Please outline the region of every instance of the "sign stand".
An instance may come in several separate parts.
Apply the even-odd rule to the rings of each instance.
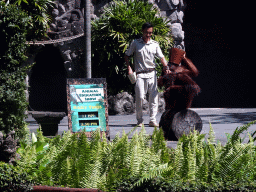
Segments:
[[[107,89],[107,84],[105,78],[67,78],[67,95],[68,117],[68,126],[69,130],[73,133],[83,130],[86,132],[87,137],[91,137],[91,132],[97,130],[95,129],[100,128],[101,134],[106,134],[106,137],[110,140],[108,121],[108,112]]]

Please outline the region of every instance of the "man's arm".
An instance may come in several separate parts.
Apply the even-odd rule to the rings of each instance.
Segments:
[[[167,63],[164,56],[163,58],[162,56],[161,60],[160,60],[163,65],[163,67],[167,67]]]
[[[164,56],[159,45],[159,43],[156,49],[156,56],[159,58],[161,58],[160,61],[162,63],[163,67],[163,72],[166,74],[168,74],[172,72],[170,71]]]
[[[165,74],[168,74],[172,72],[170,71],[166,61],[165,58],[166,57],[162,57],[160,60],[163,66],[163,71],[164,69]]]
[[[129,55],[128,57],[125,53],[124,59],[125,57],[126,66],[127,64],[128,75],[133,74],[133,72],[129,62]]]

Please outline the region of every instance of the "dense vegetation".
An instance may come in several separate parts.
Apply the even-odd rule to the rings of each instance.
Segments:
[[[26,96],[25,92],[26,88],[25,80],[26,76],[26,71],[33,66],[22,67],[23,62],[27,59],[26,53],[28,46],[26,43],[27,40],[33,40],[42,38],[46,33],[47,23],[49,19],[46,13],[48,8],[52,2],[51,0],[35,0],[27,2],[26,0],[11,0],[6,2],[1,0],[0,5],[0,40],[1,44],[0,59],[0,72],[1,76],[0,81],[0,131],[4,132],[5,137],[10,131],[15,130],[17,137],[22,138],[24,134],[23,135],[24,128],[26,124],[24,120],[26,116],[25,112],[27,108]]]
[[[122,1],[113,1],[104,8],[104,12],[100,18],[94,22],[92,22],[92,73],[94,77],[106,77],[110,94],[114,95],[124,90],[134,94],[134,85],[131,84],[127,76],[127,68],[124,59],[124,54],[132,40],[139,37],[142,33],[142,25],[146,22],[151,22],[154,27],[154,33],[152,37],[155,40],[159,42],[162,51],[166,58],[168,57],[168,49],[173,45],[173,40],[171,36],[169,27],[167,26],[168,22],[164,18],[157,16],[158,10],[146,1],[134,0],[135,1],[127,0]],[[157,61],[157,66],[158,76],[161,74],[162,66],[159,59]],[[133,60],[131,60],[131,64],[133,64]]]
[[[69,132],[51,139],[43,137],[42,132],[38,131],[37,135],[30,135],[24,120],[27,104],[24,90],[26,86],[24,80],[27,68],[22,67],[22,63],[26,58],[25,54],[27,49],[26,40],[36,39],[45,32],[47,16],[45,14],[49,1],[34,0],[29,2],[25,0],[21,1],[0,2],[0,40],[1,44],[0,61],[0,130],[5,134],[14,129],[21,140],[17,152],[19,156],[15,166],[0,162],[0,191],[26,191],[30,186],[38,184],[54,186],[96,188],[108,191],[200,191],[248,190],[256,190],[256,148],[254,144],[256,131],[252,135],[248,134],[249,140],[248,144],[243,144],[239,134],[248,129],[255,121],[236,129],[232,136],[228,136],[228,143],[223,147],[219,142],[215,145],[213,129],[210,124],[209,137],[205,143],[205,134],[192,133],[179,139],[176,149],[167,149],[162,130],[155,128],[152,137],[146,135],[144,128],[129,141],[127,134],[123,133],[121,138],[117,135],[112,142],[108,142],[105,137],[101,138],[98,130],[93,136],[91,140],[87,139],[83,132],[74,134]],[[167,35],[168,31],[163,20],[155,17],[156,11],[148,3],[141,1],[126,2],[116,2],[105,9],[105,15],[93,24],[95,35],[92,42],[98,39],[100,45],[93,54],[94,62],[99,62],[99,68],[92,69],[98,71],[100,75],[113,76],[115,81],[108,83],[116,86],[116,78],[123,82],[126,71],[122,55],[132,39],[139,35],[142,23],[149,21],[155,25],[155,39],[159,41],[164,53],[173,40]],[[116,92],[126,87],[122,86],[111,91]],[[39,13],[41,19],[35,19]],[[104,44],[107,40],[110,44]],[[119,76],[114,76],[118,72]]]
[[[170,149],[166,147],[166,143],[164,139],[162,130],[155,128],[151,137],[145,134],[144,126],[139,134],[135,133],[129,142],[128,135],[123,132],[121,139],[118,134],[112,142],[107,141],[104,135],[101,139],[99,130],[95,132],[91,140],[87,139],[83,132],[72,134],[69,131],[62,136],[58,136],[52,139],[43,137],[42,132],[38,131],[37,137],[33,133],[31,141],[28,134],[27,139],[22,142],[18,152],[21,158],[17,163],[17,167],[28,175],[28,180],[32,180],[34,184],[41,185],[89,188],[96,188],[106,191],[186,191],[214,191],[246,189],[256,190],[256,148],[254,144],[256,138],[251,137],[256,134],[249,134],[249,141],[246,145],[238,135],[247,130],[249,126],[255,123],[256,121],[250,123],[235,130],[232,136],[228,136],[228,140],[225,146],[222,146],[219,141],[216,145],[213,129],[210,124],[209,137],[205,140],[205,134],[200,134],[195,131],[186,136],[184,134],[179,140],[176,149]]]
[[[27,107],[25,91],[26,85],[24,80],[26,76],[26,68],[22,68],[21,63],[27,58],[24,54],[27,48],[26,41],[26,33],[30,28],[30,24],[31,18],[24,12],[20,10],[17,6],[10,4],[8,6],[3,2],[1,2],[0,9],[0,40],[1,44],[0,61],[0,72],[1,76],[0,81],[0,131],[6,134],[13,130],[20,131],[24,128],[25,124],[24,120],[26,107]]]

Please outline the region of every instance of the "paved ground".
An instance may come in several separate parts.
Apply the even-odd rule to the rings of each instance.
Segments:
[[[206,134],[207,138],[210,128],[209,127],[209,121],[210,121],[214,130],[216,138],[216,142],[218,139],[223,145],[227,142],[227,138],[225,133],[229,133],[232,134],[236,128],[255,120],[256,120],[256,108],[192,108],[190,109],[198,113],[201,118],[203,122],[203,128],[201,132],[202,134]],[[110,140],[113,140],[116,134],[119,132],[121,137],[123,130],[123,128],[127,134],[137,123],[135,114],[130,115],[119,115],[109,116],[110,136]],[[61,135],[63,132],[68,130],[68,120],[67,116],[62,119],[59,125],[59,130],[58,134]],[[31,132],[36,132],[36,129],[39,127],[37,123],[32,117],[31,115],[28,115],[27,122],[30,123],[29,128]],[[253,133],[256,129],[256,123],[255,125],[250,126],[248,130],[239,136],[242,138],[246,135],[246,137],[243,143],[247,143],[249,139],[247,132]],[[149,115],[144,113],[144,119],[146,132],[151,135],[154,129],[153,127],[148,127]],[[177,141],[168,141],[167,144],[168,147],[176,148]],[[156,118],[159,123],[162,113],[159,113]],[[137,128],[138,132],[142,129],[141,128]],[[133,133],[128,137],[131,138]]]

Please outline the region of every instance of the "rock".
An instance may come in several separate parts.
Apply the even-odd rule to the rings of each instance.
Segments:
[[[148,112],[149,110],[149,104],[148,100],[149,102],[148,93],[146,97],[143,101],[143,110],[144,112]]]
[[[159,92],[159,97],[158,112],[162,113],[163,111],[164,113],[165,107],[165,103],[163,93],[162,91],[160,94]]]
[[[179,0],[172,0],[172,3],[176,6],[180,3]]]
[[[174,115],[171,127],[172,127],[172,130],[177,138],[179,139],[183,134],[188,135],[191,130],[191,133],[194,129],[195,126],[195,130],[196,130],[200,133],[202,129],[202,121],[199,115],[194,111],[187,109],[186,109],[179,112]]]
[[[135,109],[134,100],[132,96],[126,92],[122,92],[122,93],[117,94],[114,100],[114,107],[113,109],[114,113],[119,114],[131,114],[135,112]]]
[[[176,48],[181,49],[185,51],[185,48],[184,41],[180,40],[181,41],[174,41],[175,45],[172,47]]]
[[[134,109],[133,111],[133,104],[130,102],[125,102],[123,106],[125,112],[129,113],[133,113]]]
[[[177,141],[183,134],[188,135],[190,131],[192,132],[194,128],[200,133],[202,129],[202,121],[199,115],[195,112],[191,110],[187,109],[180,111],[179,112],[171,109],[167,109],[162,115],[159,123],[159,127],[163,129],[164,133],[164,137],[168,140]]]
[[[172,12],[168,18],[169,19],[171,20],[171,23],[176,23],[174,22],[178,23],[176,22],[180,23],[183,23],[183,18],[184,14],[183,11],[178,11],[176,10]]]
[[[180,23],[173,23],[171,26],[172,35],[175,40],[184,40],[184,31],[182,31],[182,27]]]
[[[115,96],[108,96],[108,111],[109,115],[126,114],[131,114],[135,113],[136,109],[136,106],[134,97],[128,93],[126,92],[122,92],[124,93],[120,93]],[[165,103],[163,95],[163,93],[159,93],[159,97],[158,112],[162,113],[164,111],[165,107]],[[149,109],[148,95],[147,93],[146,98],[143,102],[143,111],[144,113],[148,113]]]

